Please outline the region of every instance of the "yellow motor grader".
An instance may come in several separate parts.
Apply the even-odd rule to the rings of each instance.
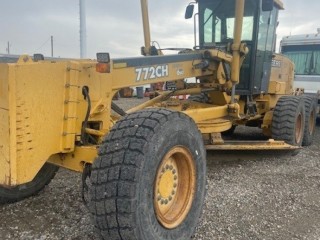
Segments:
[[[39,53],[31,57],[23,54],[16,63],[0,63],[0,203],[14,202],[38,193],[54,176],[59,166],[83,173],[83,196],[92,214],[94,223],[102,238],[111,240],[126,239],[145,240],[158,239],[187,240],[192,235],[200,216],[205,195],[206,173],[206,149],[254,149],[295,149],[311,144],[315,123],[315,103],[313,99],[296,94],[293,88],[294,64],[285,57],[274,53],[278,11],[284,7],[280,0],[198,0],[187,7],[185,18],[195,18],[198,40],[193,49],[180,49],[179,54],[163,55],[163,50],[151,45],[147,6],[147,0],[141,0],[145,42],[142,52],[145,56],[133,58],[111,59],[108,53],[97,53],[97,60],[45,60]],[[158,93],[156,97],[126,112],[111,99],[122,88],[151,84],[157,82],[171,83],[172,88]],[[222,135],[229,134],[239,125],[260,127],[269,140],[263,141],[226,141]],[[185,83],[185,78],[196,78],[195,83]],[[178,95],[190,95],[188,100],[179,100]],[[198,5],[198,13],[193,15],[194,5]]]

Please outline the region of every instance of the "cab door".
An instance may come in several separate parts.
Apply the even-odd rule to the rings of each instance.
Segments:
[[[259,21],[258,25],[257,44],[257,49],[255,53],[255,59],[253,63],[254,69],[254,75],[252,83],[253,83],[252,90],[252,94],[259,94],[262,92],[267,92],[271,73],[272,57],[274,50],[275,43],[276,39],[275,37],[275,33],[277,22],[278,9],[275,6],[272,11],[260,11]]]

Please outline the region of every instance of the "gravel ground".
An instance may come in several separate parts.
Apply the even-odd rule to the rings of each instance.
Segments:
[[[202,217],[193,240],[236,239],[301,239],[316,240],[320,239],[320,133],[319,126],[316,133],[315,143],[311,147],[305,148],[296,156],[287,153],[275,152],[208,152],[208,160],[207,194]],[[0,239],[85,239],[97,239],[87,210],[82,203],[80,190],[81,180],[80,174],[61,169],[51,183],[38,195],[14,204],[0,206]],[[253,135],[261,137],[259,130],[248,131],[238,127],[235,133],[241,138],[249,138]],[[121,106],[128,108],[144,100],[131,100],[121,99],[117,101]]]

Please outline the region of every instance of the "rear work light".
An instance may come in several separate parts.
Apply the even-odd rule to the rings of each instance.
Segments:
[[[96,71],[100,73],[110,73],[110,57],[109,53],[97,53],[97,62],[98,62],[96,66]]]

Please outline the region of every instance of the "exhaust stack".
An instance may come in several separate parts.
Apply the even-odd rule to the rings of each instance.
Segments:
[[[143,51],[144,53],[142,54],[146,55],[150,55],[151,43],[151,38],[149,22],[148,9],[148,0],[141,0],[141,5],[142,15],[143,25],[144,35],[145,47]]]

